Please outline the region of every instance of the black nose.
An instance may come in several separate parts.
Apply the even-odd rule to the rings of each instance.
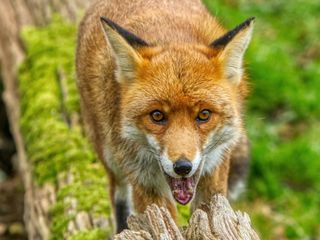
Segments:
[[[188,174],[192,169],[192,163],[190,161],[183,159],[184,160],[179,160],[175,162],[173,166],[175,173],[176,173],[181,176],[184,176]]]

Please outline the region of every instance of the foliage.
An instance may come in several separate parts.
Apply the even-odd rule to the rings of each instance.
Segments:
[[[320,186],[319,175],[320,163],[319,159],[320,153],[320,108],[316,106],[320,100],[319,88],[320,64],[319,37],[320,19],[315,16],[320,10],[320,6],[317,0],[279,1],[274,0],[248,1],[220,1],[206,0],[205,2],[217,18],[222,21],[224,25],[230,28],[250,16],[256,16],[256,22],[254,36],[246,57],[252,91],[248,99],[247,127],[252,145],[252,164],[247,195],[240,204],[241,208],[249,212],[263,239],[314,239],[320,237]]]

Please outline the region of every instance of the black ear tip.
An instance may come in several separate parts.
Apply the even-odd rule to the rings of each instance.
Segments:
[[[102,16],[101,15],[100,19],[103,24],[106,24],[113,29],[114,29],[114,25],[115,25],[113,21],[106,17]]]
[[[255,16],[249,18],[245,21],[249,26],[250,24],[255,22],[256,18]]]
[[[101,23],[104,25],[105,24],[106,24],[112,29],[122,36],[130,45],[143,46],[148,46],[148,44],[143,40],[132,33],[121,27],[121,26],[114,22],[110,19],[104,16],[100,16]]]
[[[239,32],[241,30],[248,27],[254,23],[256,18],[254,16],[252,17],[251,17],[246,20],[235,28],[238,29]]]
[[[102,16],[100,16],[100,21],[103,22],[107,23],[108,21],[108,19],[106,17]]]
[[[222,48],[228,44],[240,31],[249,27],[254,23],[255,19],[255,17],[250,17],[239,25],[230,31],[226,33],[221,37],[217,39],[210,44],[210,47],[218,48]]]

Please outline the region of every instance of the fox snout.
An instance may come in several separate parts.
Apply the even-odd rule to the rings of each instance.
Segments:
[[[199,152],[196,152],[195,156],[191,159],[184,157],[183,156],[176,159],[173,159],[169,157],[166,151],[161,155],[160,160],[160,165],[161,165],[164,172],[169,176],[174,178],[189,177],[193,175],[198,169],[201,160],[201,156]]]
[[[185,176],[191,172],[193,166],[191,162],[188,160],[183,158],[181,159],[180,159],[173,164],[173,168],[175,173],[183,177],[184,176]]]
[[[172,161],[173,157],[168,154],[171,151],[164,151],[160,159],[160,164],[164,173],[169,187],[175,200],[179,203],[184,205],[191,201],[194,195],[197,184],[199,180],[201,168],[200,163],[202,158],[200,152],[196,150],[193,158],[189,159],[186,155],[182,154],[174,161]]]

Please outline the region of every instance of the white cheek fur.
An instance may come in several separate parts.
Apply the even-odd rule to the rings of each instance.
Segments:
[[[125,139],[138,140],[140,137],[141,139],[141,133],[137,127],[135,125],[131,124],[123,124],[121,132],[121,136]]]
[[[233,147],[238,140],[240,136],[240,131],[236,127],[226,126],[220,131],[220,134],[214,131],[209,134],[208,139],[202,150],[203,150],[203,155],[198,150],[192,162],[193,166],[191,172],[185,177],[190,177],[196,172],[199,167],[202,160],[204,161],[203,168],[201,175],[204,175],[213,171],[222,161],[226,151]],[[142,142],[147,140],[148,145],[158,153],[160,153],[161,149],[159,144],[156,138],[149,134],[145,135],[135,126],[127,124],[122,129],[122,136],[128,139]],[[177,178],[181,177],[174,172],[173,165],[173,161],[170,160],[167,154],[167,149],[164,149],[163,153],[160,156],[160,163],[165,173],[172,177]],[[210,148],[217,140],[218,142],[221,135],[229,135],[228,139],[221,143],[211,149]],[[154,158],[158,158],[155,155]]]
[[[240,138],[240,132],[238,128],[227,126],[225,126],[220,132],[222,133],[220,134],[213,132],[209,135],[207,143],[205,147],[203,157],[205,162],[203,168],[202,175],[204,175],[213,171],[223,160],[226,151],[227,151],[231,148],[237,143]],[[215,145],[216,142],[219,142],[223,135],[227,135],[229,136],[227,140],[226,140],[222,143],[218,144],[211,149],[210,150],[210,146]]]
[[[146,137],[149,145],[153,148],[158,151],[160,151],[160,146],[157,140],[156,139],[156,138],[149,134],[147,134]]]

